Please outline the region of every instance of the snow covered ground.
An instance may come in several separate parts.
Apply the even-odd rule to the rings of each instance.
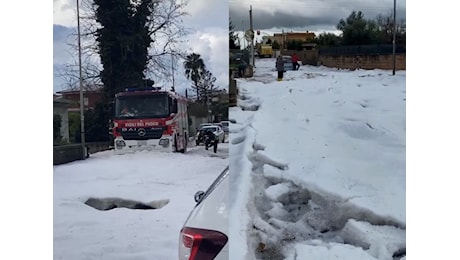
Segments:
[[[114,155],[112,150],[94,154],[88,159],[54,167],[53,181],[54,199],[53,205],[54,259],[76,260],[87,259],[131,259],[177,259],[178,251],[179,231],[195,204],[194,195],[196,191],[206,189],[228,164],[228,143],[220,143],[216,155],[210,150],[206,151],[203,146],[190,148],[187,154],[151,152],[141,152],[123,155]],[[91,207],[84,203],[91,198],[89,204],[101,208],[112,203],[122,207],[104,211]],[[115,199],[104,205],[96,201],[101,198]],[[133,206],[139,208],[153,207],[158,209],[132,209]]]
[[[299,71],[288,71],[281,82],[276,81],[275,59],[256,59],[256,70],[253,78],[238,80],[239,96],[238,107],[230,108],[230,118],[237,122],[230,125],[230,168],[232,200],[230,206],[230,259],[380,259],[405,259],[406,241],[406,221],[405,104],[405,71],[398,71],[394,77],[390,71],[375,70],[369,71],[362,70],[350,71],[322,67],[302,66]]]
[[[349,71],[320,67],[302,66],[300,70],[287,72],[283,81],[277,82],[273,59],[257,60],[255,77],[238,81],[239,93],[238,107],[230,108],[230,118],[237,122],[230,124],[230,143],[220,144],[217,155],[200,147],[192,147],[187,154],[145,152],[116,156],[110,151],[94,154],[87,160],[54,167],[53,184],[54,259],[177,259],[179,231],[194,205],[193,195],[199,190],[205,190],[230,162],[230,259],[266,259],[283,260],[306,259],[405,259],[406,241],[406,185],[405,72],[399,72],[393,77],[389,71]],[[113,207],[116,203],[119,207],[104,211],[98,210],[93,207]],[[104,203],[99,202],[101,198],[110,199]]]

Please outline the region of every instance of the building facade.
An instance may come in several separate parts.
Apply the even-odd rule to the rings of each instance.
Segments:
[[[286,43],[289,42],[295,41],[306,42],[310,42],[315,39],[316,35],[312,32],[307,31],[305,32],[290,32],[276,33],[272,36],[264,36],[264,41],[265,41],[269,39],[273,42],[276,41],[282,47],[286,48]]]
[[[103,96],[102,90],[86,90],[83,92],[84,102],[84,106],[85,110],[90,109],[94,109],[96,104],[102,100]],[[80,111],[80,91],[78,90],[67,90],[63,91],[57,92],[63,99],[68,100],[75,102],[69,107],[69,111]]]
[[[69,142],[69,123],[68,110],[70,107],[75,106],[75,102],[61,98],[63,97],[53,96],[53,116],[55,115],[59,115],[61,119],[60,134],[61,138],[60,142]]]

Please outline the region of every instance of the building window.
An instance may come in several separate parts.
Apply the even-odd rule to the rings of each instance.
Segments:
[[[84,106],[88,106],[88,104],[89,102],[87,97],[84,97]]]

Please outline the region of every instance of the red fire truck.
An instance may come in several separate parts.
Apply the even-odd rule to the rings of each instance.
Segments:
[[[114,145],[115,153],[120,154],[140,150],[158,150],[163,151],[186,152],[188,140],[188,129],[187,100],[173,92],[162,90],[159,88],[150,88],[144,89],[132,88],[127,89],[123,92],[116,94],[114,107],[115,113],[112,128],[112,132],[114,139]]]

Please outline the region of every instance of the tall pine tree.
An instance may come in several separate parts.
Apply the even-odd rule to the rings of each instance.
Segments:
[[[102,26],[96,31],[96,38],[99,45],[99,52],[103,69],[101,73],[101,79],[104,85],[104,92],[109,100],[113,99],[114,95],[127,87],[141,87],[145,85],[144,72],[148,62],[148,48],[152,42],[147,24],[147,19],[153,7],[154,0],[140,0],[136,1],[126,0],[94,0],[96,21]]]
[[[371,44],[376,43],[377,30],[377,26],[375,22],[371,20],[365,20],[364,15],[361,11],[353,11],[345,20],[341,19],[337,25],[337,29],[342,31],[342,45],[358,45]]]

